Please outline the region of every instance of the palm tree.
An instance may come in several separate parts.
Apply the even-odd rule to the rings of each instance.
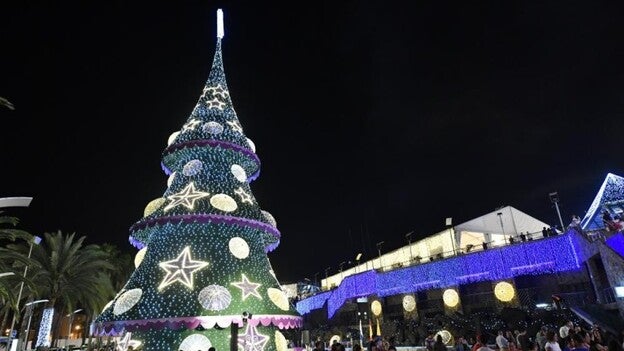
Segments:
[[[92,315],[100,311],[115,294],[108,273],[115,268],[107,259],[107,254],[97,245],[84,245],[85,237],[76,238],[75,233],[66,235],[59,231],[55,233],[45,233],[41,245],[36,246],[31,255],[35,265],[31,279],[37,282],[36,295],[50,300],[46,304],[40,328],[36,346],[50,346],[49,337],[53,322],[58,323],[59,319],[55,314],[56,309],[63,312],[72,311],[77,307],[83,308],[88,315]]]
[[[19,264],[24,265],[30,263],[27,257],[7,247],[0,247],[0,273],[12,273],[12,277],[4,277],[0,278],[0,303],[5,317],[2,322],[3,327],[6,323],[6,318],[11,310],[14,313],[19,314],[18,305],[20,304],[15,295],[15,287],[24,280],[21,269],[18,269]],[[18,218],[10,216],[0,216],[0,242],[14,242],[19,239],[31,242],[34,240],[34,236],[23,230],[14,228],[20,223]]]

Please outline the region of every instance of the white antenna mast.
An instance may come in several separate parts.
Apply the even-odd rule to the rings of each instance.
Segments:
[[[223,17],[223,13],[222,9],[218,9],[217,12],[217,37],[220,39],[224,37],[224,30]]]

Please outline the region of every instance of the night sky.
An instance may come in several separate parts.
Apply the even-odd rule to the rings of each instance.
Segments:
[[[281,245],[269,255],[279,280],[290,282],[338,271],[339,262],[352,260],[362,251],[366,260],[377,256],[376,242],[385,241],[381,251],[390,251],[406,244],[404,234],[414,230],[413,240],[441,231],[448,216],[456,225],[508,204],[553,226],[559,222],[547,193],[557,190],[565,224],[573,213],[583,216],[608,172],[624,176],[624,2],[563,1],[318,1],[314,2],[238,1],[123,2],[119,1],[52,4],[24,0],[3,6],[0,16],[0,32],[2,40],[0,95],[14,103],[15,111],[0,107],[1,196],[33,196],[31,207],[4,212],[21,218],[21,227],[35,234],[59,231],[87,236],[89,243],[111,242],[134,253],[128,241],[129,227],[142,217],[145,204],[165,193],[167,176],[160,169],[160,158],[170,133],[180,130],[201,94],[214,55],[217,7],[225,12],[224,63],[232,100],[246,135],[255,142],[263,169],[251,188],[261,207],[274,215],[282,235]]]

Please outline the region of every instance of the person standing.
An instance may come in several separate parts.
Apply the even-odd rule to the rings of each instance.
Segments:
[[[444,343],[441,335],[439,333],[436,337],[436,340],[434,344],[433,349],[435,351],[447,351],[446,345]]]
[[[547,341],[545,345],[545,351],[561,351],[560,344],[559,346],[557,334],[555,331],[548,331],[546,334]]]
[[[508,339],[504,336],[504,334],[503,330],[499,330],[496,339],[496,343],[500,351],[509,351],[509,343]]]

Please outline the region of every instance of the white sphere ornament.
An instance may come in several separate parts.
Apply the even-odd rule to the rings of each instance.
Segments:
[[[414,296],[410,295],[406,295],[403,297],[402,304],[405,311],[410,312],[414,311],[416,307],[416,302]]]
[[[146,206],[144,210],[144,217],[146,217],[158,210],[158,209],[164,205],[166,201],[165,198],[158,198],[149,202]]]
[[[168,177],[167,182],[167,186],[170,187],[171,187],[172,184],[175,178],[176,174],[176,172],[174,172]]]
[[[255,153],[256,153],[256,148],[255,144],[251,139],[247,138],[247,142],[251,150]]]
[[[279,351],[287,351],[288,349],[288,343],[285,337],[280,331],[276,330],[274,340],[275,338],[276,350]]]
[[[458,305],[459,301],[459,296],[456,290],[452,289],[448,289],[444,291],[443,296],[443,301],[446,306],[450,307],[454,307]]]
[[[238,259],[243,259],[249,257],[250,249],[248,243],[244,239],[240,237],[233,237],[228,244],[230,252]]]
[[[147,249],[147,247],[143,247],[143,248],[139,250],[135,256],[134,261],[135,268],[138,268],[139,266],[142,262],[145,256]]]
[[[199,160],[192,160],[188,162],[187,162],[183,168],[183,169],[182,173],[186,176],[192,176],[196,175],[201,171],[203,167],[203,163]]]
[[[201,334],[191,334],[185,338],[179,346],[177,350],[184,351],[208,351],[209,348],[212,347],[211,341],[205,336]]]
[[[124,313],[129,310],[136,305],[139,301],[142,295],[142,289],[138,288],[134,288],[136,289],[131,289],[125,292],[119,296],[115,302],[114,309],[113,307],[113,312],[116,316]]]
[[[225,287],[218,285],[210,285],[203,288],[198,295],[198,299],[203,308],[212,311],[220,311],[226,309],[230,305],[232,298],[230,293]]]
[[[290,306],[289,305],[288,299],[285,293],[280,289],[272,288],[268,288],[267,293],[271,301],[279,308],[285,311],[288,311]]]
[[[515,294],[515,290],[512,284],[511,284],[507,282],[500,282],[495,285],[494,292],[496,298],[503,302],[508,302],[512,300],[514,298]]]
[[[180,133],[180,131],[176,131],[169,136],[167,144],[168,146],[174,143],[175,140]]]
[[[241,166],[237,164],[233,164],[231,167],[231,172],[234,176],[239,182],[246,182],[247,180],[247,176],[246,172]]]
[[[372,313],[376,316],[380,316],[382,312],[382,307],[381,303],[377,300],[376,300],[371,303],[371,309]]]
[[[210,198],[210,204],[214,207],[222,211],[227,212],[231,212],[236,210],[238,206],[237,206],[236,202],[233,198],[226,194],[216,194]]]
[[[262,210],[261,211],[262,213],[269,223],[270,224],[274,227],[277,227],[277,224],[275,218],[268,211]]]
[[[207,133],[215,135],[217,135],[223,132],[224,128],[221,124],[215,121],[209,121],[202,126],[202,130]]]

